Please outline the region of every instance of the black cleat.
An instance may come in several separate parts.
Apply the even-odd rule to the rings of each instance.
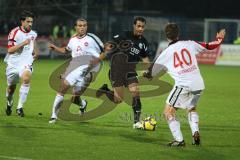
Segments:
[[[110,91],[108,88],[107,84],[103,84],[96,92],[96,97],[98,98],[108,91]]]
[[[193,141],[192,145],[194,145],[199,146],[200,144],[200,135],[198,131],[196,131],[193,136]]]
[[[169,143],[168,144],[169,147],[185,147],[185,143],[184,140],[180,142],[179,142],[175,140]]]
[[[5,111],[7,116],[10,116],[12,112],[12,106],[8,105],[7,106]]]
[[[83,115],[87,108],[87,103],[89,103],[85,100],[81,100],[85,102],[86,103],[81,106],[80,107],[80,114]]]
[[[23,108],[20,108],[16,110],[16,111],[18,115],[18,116],[23,117],[24,117],[24,113]]]

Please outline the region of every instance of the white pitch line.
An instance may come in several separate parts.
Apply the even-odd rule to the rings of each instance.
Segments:
[[[33,160],[31,159],[20,157],[12,157],[8,156],[0,155],[0,158],[2,158],[14,160]]]

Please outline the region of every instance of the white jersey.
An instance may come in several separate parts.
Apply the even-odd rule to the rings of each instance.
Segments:
[[[188,87],[191,91],[202,90],[205,88],[204,84],[198,65],[196,57],[196,54],[200,53],[206,50],[207,49],[202,46],[194,41],[179,41],[173,44],[172,44],[167,48],[163,51],[157,59],[153,67],[152,74],[156,74],[163,66],[169,74],[175,81],[175,85],[178,86],[183,86]]]
[[[4,60],[8,65],[9,66],[17,66],[28,65],[32,65],[33,61],[33,58],[34,42],[35,41],[37,37],[37,33],[34,31],[26,32],[21,29],[21,27],[16,27],[9,33],[8,38],[8,48],[19,44],[23,42],[28,39],[31,39],[30,44],[23,46],[23,48],[21,48],[14,53],[10,54],[8,52]]]
[[[76,36],[72,37],[69,42],[66,48],[67,50],[71,51],[71,54],[73,58],[77,57],[78,56],[87,55],[91,55],[95,57],[99,57],[100,54],[103,50],[103,44],[101,40],[95,35],[90,33],[89,33],[85,36],[80,38],[81,37]]]
[[[67,74],[68,73],[74,69],[77,68],[81,70],[88,68],[89,61],[90,61],[92,56],[97,58],[99,57],[101,52],[103,52],[103,44],[101,40],[95,35],[90,33],[88,33],[83,37],[81,37],[75,36],[70,39],[68,44],[66,48],[66,50],[70,51],[73,59],[70,64],[67,70]],[[96,72],[99,70],[100,66],[101,65],[99,65],[92,69],[92,71]]]

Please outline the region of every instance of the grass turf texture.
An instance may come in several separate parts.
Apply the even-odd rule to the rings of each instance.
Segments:
[[[200,117],[200,128],[202,143],[202,147],[195,147],[191,145],[191,135],[189,126],[185,115],[185,111],[178,112],[181,122],[181,127],[187,146],[184,148],[169,148],[165,146],[172,138],[167,124],[162,117],[159,117],[156,131],[152,132],[141,131],[132,129],[132,121],[125,117],[132,114],[132,109],[125,103],[121,104],[113,111],[99,118],[86,122],[80,122],[58,121],[56,125],[47,124],[50,117],[52,105],[56,92],[50,88],[48,80],[49,76],[64,61],[60,60],[40,60],[34,64],[34,74],[31,83],[31,87],[27,102],[24,107],[26,116],[23,118],[17,116],[15,112],[18,96],[18,88],[16,89],[14,108],[12,115],[8,117],[5,114],[5,89],[6,85],[5,74],[5,68],[2,61],[0,71],[0,80],[1,78],[0,95],[0,159],[56,159],[60,160],[65,159],[108,159],[112,160],[119,159],[162,159],[166,160],[183,159],[192,159],[199,160],[216,159],[220,160],[227,159],[239,159],[240,153],[240,139],[239,135],[240,131],[240,97],[240,68],[236,67],[208,66],[200,66],[201,72],[205,81],[206,89],[200,100],[198,110]],[[142,98],[143,114],[162,113],[167,94],[158,97],[148,98]],[[99,78],[90,86],[93,88],[98,88],[105,82],[109,82],[106,76],[107,70],[107,64],[105,63],[104,68],[101,72]],[[91,101],[88,96],[86,98],[89,102],[89,110],[100,102],[97,100]],[[172,83],[174,83],[167,75],[162,78]],[[72,112],[77,112],[77,107],[71,106]]]

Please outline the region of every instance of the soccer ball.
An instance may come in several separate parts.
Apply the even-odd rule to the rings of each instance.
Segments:
[[[143,128],[144,130],[153,131],[155,130],[157,122],[156,121],[153,117],[149,117],[145,118],[142,122]]]

